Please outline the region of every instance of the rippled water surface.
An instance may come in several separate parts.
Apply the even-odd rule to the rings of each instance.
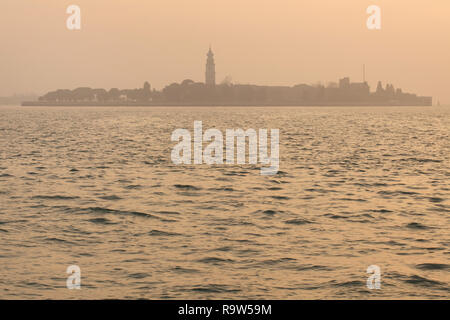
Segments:
[[[134,298],[158,299],[251,298],[300,299],[313,298],[450,298],[450,182],[450,108],[307,108],[46,108],[0,107],[0,298],[59,298],[63,299]],[[193,120],[203,120],[203,128],[280,128],[280,172],[275,176],[261,176],[258,165],[206,165],[174,166],[170,160],[172,130],[179,128],[193,130]],[[66,267],[77,264],[81,269],[81,290],[67,290],[66,285]],[[369,290],[366,286],[368,265],[378,265],[381,269],[381,290]]]

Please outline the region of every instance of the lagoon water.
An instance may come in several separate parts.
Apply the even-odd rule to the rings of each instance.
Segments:
[[[141,299],[285,299],[350,298],[373,299],[388,298],[429,299],[450,298],[450,107],[381,107],[221,108],[49,107],[0,107],[0,298],[7,299],[99,299],[104,298]],[[280,172],[275,176],[261,176],[258,165],[173,165],[170,159],[172,130],[179,128],[192,129],[195,120],[203,120],[203,128],[280,128]],[[81,290],[66,289],[66,268],[77,264],[81,269]],[[375,264],[381,268],[381,290],[370,290],[366,287],[367,267]]]

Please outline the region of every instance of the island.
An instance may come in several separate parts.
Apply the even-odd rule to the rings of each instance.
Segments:
[[[331,82],[326,85],[320,84],[313,85],[299,84],[292,86],[267,86],[248,84],[233,84],[227,76],[220,84],[216,84],[214,55],[210,47],[207,56],[205,82],[196,82],[190,79],[185,80],[180,83],[173,83],[160,90],[152,89],[150,84],[146,81],[141,88],[133,89],[95,89],[87,87],[80,87],[73,90],[63,89],[49,92],[42,96],[36,101],[26,101],[21,104],[25,106],[432,106],[432,97],[424,96],[404,92],[399,88],[395,88],[391,83],[384,86],[379,81],[375,91],[371,91],[367,81],[357,82],[351,82],[349,77],[342,78],[337,82]]]

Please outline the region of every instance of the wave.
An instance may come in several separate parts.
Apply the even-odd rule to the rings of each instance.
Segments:
[[[128,211],[111,209],[103,207],[89,207],[85,208],[77,207],[67,207],[59,206],[53,208],[63,209],[68,212],[81,213],[92,214],[90,213],[99,214],[106,214],[129,215],[134,216],[151,219],[156,219],[165,222],[176,222],[176,220],[167,219],[159,216],[147,213],[135,211]]]
[[[79,199],[79,197],[77,196],[73,196],[55,195],[51,196],[47,195],[35,195],[37,196],[33,196],[32,199],[37,199],[54,200],[70,200]]]
[[[450,270],[450,265],[448,264],[430,263],[422,263],[424,264],[420,264],[416,265],[416,268],[422,270]]]
[[[68,244],[74,244],[74,243],[67,240],[62,239],[54,237],[52,237],[50,238],[48,237],[44,239],[44,241],[55,242],[63,243]]]
[[[114,195],[109,195],[111,196],[103,196],[99,197],[100,199],[107,200],[121,200],[122,198],[118,196]]]
[[[289,200],[290,198],[286,196],[271,196],[271,198],[278,200]]]
[[[397,161],[410,161],[422,163],[426,163],[430,162],[435,163],[440,163],[444,161],[442,160],[426,158],[418,158],[412,157],[410,158],[400,159]]]
[[[157,230],[155,229],[156,230],[151,230],[148,234],[148,235],[153,236],[179,236],[182,234],[168,232],[164,231]]]
[[[95,218],[87,220],[93,223],[108,225],[112,224],[116,224],[117,223],[113,222],[110,220],[106,218]]]
[[[285,221],[286,224],[301,225],[307,224],[311,224],[312,222],[308,220],[299,218],[295,219]]]
[[[262,214],[270,216],[273,216],[279,214],[285,214],[286,212],[282,210],[279,210],[268,209],[264,210],[258,210],[253,213],[256,214]]]
[[[404,282],[415,285],[427,287],[440,287],[444,285],[444,283],[440,282],[440,281],[428,279],[417,275],[412,275],[414,276],[410,276],[408,279],[404,280]]]
[[[123,187],[126,189],[142,189],[143,186],[141,185],[129,185],[127,186]]]
[[[406,227],[412,229],[420,229],[418,230],[430,229],[430,227],[429,227],[417,222],[414,222],[407,224]]]
[[[231,259],[227,259],[216,257],[207,257],[202,259],[197,260],[197,262],[209,264],[214,264],[214,265],[218,264],[227,263],[232,263],[235,261]]]
[[[195,269],[185,268],[177,266],[171,269],[171,270],[176,272],[185,273],[199,273],[200,271]]]
[[[180,215],[180,213],[175,211],[159,211],[156,213],[160,214],[167,215]]]
[[[190,190],[195,191],[201,190],[201,188],[200,187],[196,187],[192,185],[185,185],[179,184],[175,184],[174,187],[178,189],[186,190]]]
[[[15,176],[5,173],[4,174],[0,174],[0,178],[5,177],[13,177]]]
[[[230,287],[226,285],[214,284],[207,284],[209,285],[204,286],[206,285],[192,287],[189,291],[199,292],[206,293],[230,293],[239,292],[242,290],[238,289],[234,289],[228,288]]]
[[[224,191],[231,192],[235,191],[235,189],[231,187],[223,187],[219,188],[211,188],[207,190],[216,191]]]

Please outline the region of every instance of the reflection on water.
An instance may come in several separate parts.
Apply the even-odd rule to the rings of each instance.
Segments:
[[[450,108],[65,108],[1,107],[0,112],[0,139],[1,151],[0,174],[0,298],[137,298],[160,299],[185,298],[273,298],[277,299],[334,298],[449,298],[450,137]],[[280,128],[280,172],[275,176],[261,176],[258,166],[203,165],[175,166],[170,161],[172,131],[177,128],[192,128],[194,120],[202,120],[205,128]],[[81,267],[81,290],[67,290],[65,269],[72,264]],[[377,264],[381,269],[381,290],[368,290],[366,268]]]

